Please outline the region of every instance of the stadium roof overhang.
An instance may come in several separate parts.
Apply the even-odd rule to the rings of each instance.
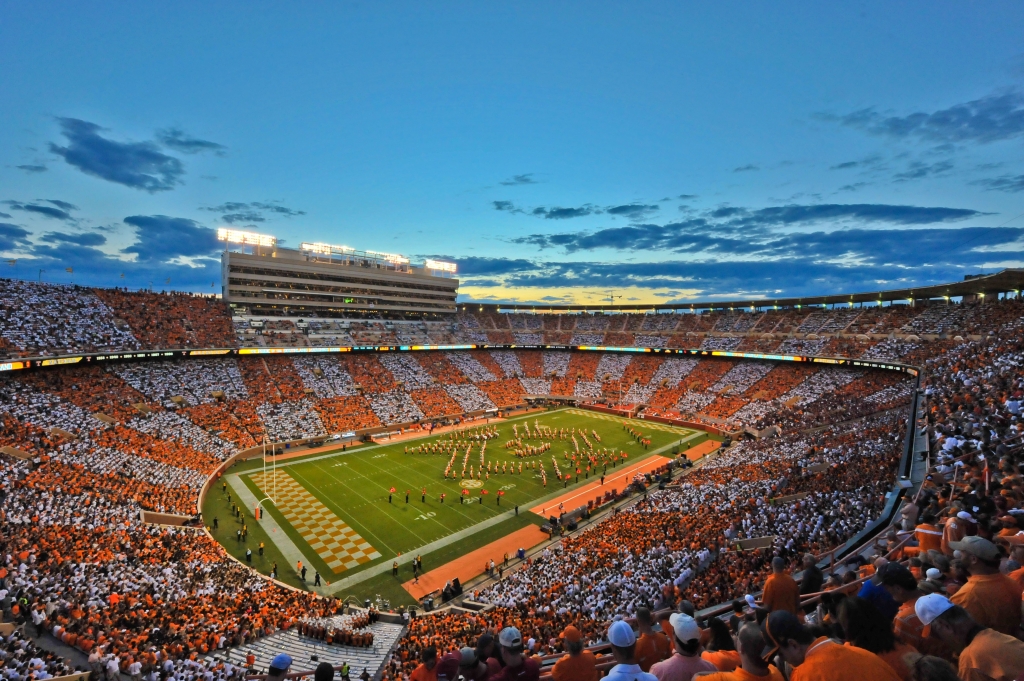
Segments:
[[[458,307],[460,311],[472,311],[573,312],[615,312],[750,309],[755,308],[839,305],[870,303],[878,304],[886,302],[996,295],[1008,292],[1018,292],[1024,288],[1024,269],[1014,268],[987,275],[982,275],[956,282],[927,286],[869,292],[790,298],[758,298],[754,299],[647,305],[548,305],[459,302]]]

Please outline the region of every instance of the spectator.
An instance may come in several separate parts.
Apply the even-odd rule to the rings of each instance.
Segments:
[[[772,659],[776,655],[794,668],[790,681],[862,681],[868,679],[875,681],[900,681],[898,674],[885,662],[875,654],[861,648],[841,645],[824,636],[816,637],[800,623],[795,615],[787,611],[775,611],[762,621],[761,628],[762,634],[771,649],[764,659]]]
[[[965,609],[939,594],[930,594],[918,599],[915,606],[916,612],[922,623],[930,628],[930,636],[935,636],[958,653],[959,674],[961,679],[967,680],[978,678],[977,674],[983,674],[996,681],[1010,681],[1019,678],[1024,672],[1024,642],[981,625],[975,621]]]
[[[881,585],[900,606],[893,622],[893,633],[897,641],[912,647],[922,653],[942,656],[946,649],[934,639],[927,638],[924,633],[924,626],[916,614],[915,607],[917,600],[925,595],[918,587],[918,582],[907,567],[894,561],[884,565],[876,574]]]
[[[292,663],[292,659],[287,653],[280,653],[272,659],[268,670],[267,681],[281,681],[287,673]]]
[[[660,677],[642,671],[635,658],[636,638],[632,629],[625,621],[617,620],[610,625],[607,632],[607,638],[611,646],[612,654],[617,664],[609,670],[605,678],[606,681],[657,681],[665,681]],[[675,681],[682,681],[683,676],[667,677]]]
[[[782,674],[775,666],[768,663],[761,657],[766,646],[759,625],[753,622],[747,622],[740,627],[737,637],[740,660],[740,666],[733,671],[721,672],[699,672],[693,677],[702,681],[785,681]]]
[[[911,674],[910,661],[916,657],[917,651],[912,647],[895,639],[890,622],[868,601],[855,596],[840,601],[837,607],[838,616],[846,641],[854,646],[873,652],[884,661],[905,681],[909,681]]]
[[[803,556],[802,564],[803,568],[800,585],[800,595],[801,597],[822,591],[824,580],[824,575],[817,566],[817,560],[813,554],[808,553]],[[810,612],[814,610],[814,605],[809,605],[805,607],[805,612]]]
[[[978,536],[969,536],[949,544],[951,549],[960,551],[963,555],[962,560],[970,576],[967,582],[952,597],[952,602],[966,610],[975,622],[984,627],[990,627],[1003,634],[1014,634],[1019,629],[1021,620],[1021,588],[1011,579],[999,571],[1000,555],[998,548],[990,541]]]
[[[711,633],[711,640],[707,643],[707,648],[701,655],[702,659],[712,663],[719,671],[732,671],[739,667],[741,660],[732,637],[729,632],[728,624],[717,618],[711,618],[708,622],[708,628]]]
[[[799,608],[799,601],[800,589],[796,582],[786,571],[786,562],[783,558],[776,556],[771,563],[772,573],[765,583],[762,598],[763,607],[770,612],[781,610],[795,614]]]
[[[333,681],[335,674],[334,667],[328,662],[320,662],[315,670],[314,677],[314,681]]]
[[[684,613],[674,613],[670,619],[675,653],[669,658],[652,666],[651,673],[659,681],[684,681],[692,678],[694,674],[704,671],[717,671],[715,665],[701,658],[700,628],[692,617]]]
[[[559,636],[562,641],[567,654],[556,662],[552,671],[552,678],[556,681],[597,681],[598,677],[596,666],[597,661],[593,653],[585,649],[581,633],[577,627],[569,625]]]
[[[646,607],[639,607],[636,612],[636,617],[640,636],[637,642],[636,651],[637,661],[643,671],[648,672],[653,664],[668,658],[672,653],[672,645],[665,633],[653,630],[653,619],[650,609]]]
[[[500,672],[490,677],[490,681],[538,681],[540,674],[540,665],[534,656],[524,656],[524,643],[520,631],[514,627],[506,627],[499,634],[498,641],[501,657],[504,667]]]
[[[471,647],[463,647],[460,651],[459,669],[457,673],[466,681],[486,681],[491,672],[488,667],[486,659],[477,656],[477,651]]]

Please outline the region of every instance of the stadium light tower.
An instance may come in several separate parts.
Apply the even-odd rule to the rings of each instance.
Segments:
[[[604,292],[608,295],[603,299],[608,301],[610,306],[614,305],[614,300],[618,298],[622,298],[622,295],[614,295],[615,291],[613,290],[608,290]]]
[[[227,228],[217,228],[217,240],[225,242],[225,251],[230,243],[240,245],[244,248],[246,246],[251,246],[255,247],[257,255],[261,255],[260,249],[263,247],[275,248],[277,241],[276,237],[259,233]]]

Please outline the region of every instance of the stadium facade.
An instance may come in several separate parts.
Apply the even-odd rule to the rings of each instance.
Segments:
[[[459,281],[454,276],[454,264],[431,260],[415,267],[406,256],[321,243],[302,243],[298,249],[280,247],[272,236],[221,229],[218,236],[227,246],[222,255],[222,297],[235,309],[241,308],[253,315],[281,316],[360,317],[403,319],[442,319],[455,313]]]

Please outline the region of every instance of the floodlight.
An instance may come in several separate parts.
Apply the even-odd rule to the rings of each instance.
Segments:
[[[229,243],[248,245],[272,247],[276,245],[276,237],[258,233],[225,228],[218,228],[217,233],[217,240]]]

